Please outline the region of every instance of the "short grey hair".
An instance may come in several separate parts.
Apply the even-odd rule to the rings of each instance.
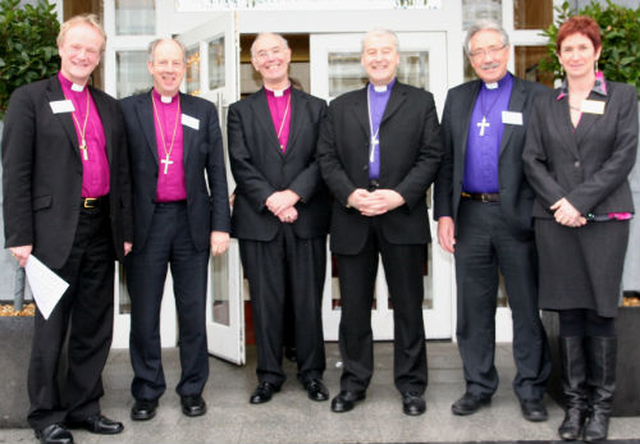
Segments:
[[[185,65],[187,61],[187,50],[184,44],[179,40],[175,38],[160,38],[154,40],[149,44],[148,49],[148,61],[153,64],[154,61],[155,51],[157,47],[160,43],[167,42],[174,42],[178,45],[181,50],[183,55],[182,60]]]
[[[370,37],[377,36],[389,36],[391,37],[397,53],[399,50],[399,39],[397,35],[394,31],[388,29],[380,28],[374,28],[366,33],[363,37],[361,43],[361,54],[363,54],[365,49],[365,44],[366,40]]]
[[[285,49],[289,49],[289,45],[287,40],[280,34],[271,32],[260,32],[256,37],[253,42],[250,49],[251,54],[252,58],[255,58],[254,49],[255,51],[255,46],[258,41],[261,37],[268,36],[273,36],[275,37],[282,42]]]
[[[481,19],[474,22],[468,30],[464,42],[464,49],[467,55],[471,54],[470,42],[474,35],[480,31],[489,30],[495,31],[499,33],[501,37],[502,41],[505,46],[509,46],[510,44],[509,36],[504,29],[501,24],[493,20],[485,19]]]

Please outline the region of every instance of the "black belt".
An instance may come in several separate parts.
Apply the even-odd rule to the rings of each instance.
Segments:
[[[107,206],[108,196],[103,196],[96,198],[81,198],[80,203],[80,207],[86,209],[94,209],[103,207]]]
[[[462,192],[461,195],[464,199],[478,200],[484,203],[500,202],[500,197],[499,193],[470,193]]]

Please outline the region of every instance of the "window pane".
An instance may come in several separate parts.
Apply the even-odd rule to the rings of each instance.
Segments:
[[[187,93],[191,95],[197,96],[201,93],[200,80],[200,62],[201,58],[199,49],[195,48],[187,51],[187,61],[186,84]]]
[[[209,61],[209,89],[211,90],[225,86],[225,40],[224,36],[218,38],[213,40],[209,43],[208,57]]]
[[[213,305],[212,309],[213,321],[216,323],[228,326],[230,325],[229,281],[229,256],[227,250],[223,255],[212,257],[212,265],[210,268],[210,275],[211,283],[210,287],[213,292],[211,300]]]
[[[515,46],[515,74],[521,78],[532,81],[542,83],[552,88],[553,86],[553,76],[548,73],[541,73],[538,68],[538,62],[548,54],[545,46]]]
[[[116,56],[117,84],[117,98],[122,98],[147,91],[152,87],[153,83],[152,77],[150,76],[146,66],[147,56],[146,51],[117,51]]]
[[[155,35],[155,0],[116,0],[115,4],[116,18],[116,35]]]
[[[514,29],[541,29],[546,28],[552,23],[553,17],[553,0],[514,0]]]
[[[501,0],[462,0],[463,18],[463,29],[468,29],[477,19],[489,19],[502,23],[502,4]]]

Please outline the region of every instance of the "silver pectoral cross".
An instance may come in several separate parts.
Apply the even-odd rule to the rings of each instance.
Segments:
[[[482,121],[477,123],[477,125],[480,129],[479,136],[484,136],[485,132],[485,128],[490,126],[490,123],[486,121],[486,116],[483,116]]]
[[[169,154],[166,154],[165,160],[164,158],[163,160],[162,158],[161,163],[164,164],[164,172],[165,176],[168,172],[168,169],[169,165],[174,163],[173,161],[169,159]]]
[[[371,147],[370,152],[370,163],[373,163],[375,159],[374,160],[375,151],[376,153],[376,148],[379,144],[379,141],[377,137],[372,135],[370,143]]]
[[[88,161],[88,157],[87,146],[85,139],[82,139],[82,141],[80,145],[79,144],[79,148],[83,156],[84,161]]]

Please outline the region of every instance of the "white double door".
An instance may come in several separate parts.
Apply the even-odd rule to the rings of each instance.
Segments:
[[[226,138],[226,118],[228,105],[239,98],[239,41],[236,29],[237,12],[218,13],[215,19],[180,36],[187,48],[187,73],[183,90],[212,101],[217,105],[224,137],[229,190],[233,191],[235,187],[228,165]],[[210,266],[206,312],[209,353],[240,365],[245,362],[245,340],[244,307],[247,293],[241,266],[237,241],[232,240],[230,250],[221,257],[211,259]],[[330,100],[335,95],[362,85],[363,71],[359,66],[360,34],[323,34],[310,36],[310,47],[311,94]],[[402,45],[402,64],[400,80],[421,86],[433,92],[440,111],[446,90],[446,73],[444,33],[438,32],[400,34]],[[424,267],[425,296],[423,307],[427,338],[451,338],[452,271],[451,260],[436,246],[429,246]],[[393,338],[393,303],[388,293],[384,272],[380,266],[377,279],[372,320],[374,339],[384,340]],[[340,315],[340,299],[338,283],[332,256],[328,254],[323,306],[325,340],[336,340]],[[176,345],[177,325],[171,275],[166,282],[161,318],[161,334],[164,346]],[[125,346],[129,328],[128,316],[117,315],[115,343]],[[122,284],[118,286],[117,301],[123,299],[122,293],[127,291]],[[430,221],[433,234],[436,227]],[[430,200],[430,192],[424,198]]]

